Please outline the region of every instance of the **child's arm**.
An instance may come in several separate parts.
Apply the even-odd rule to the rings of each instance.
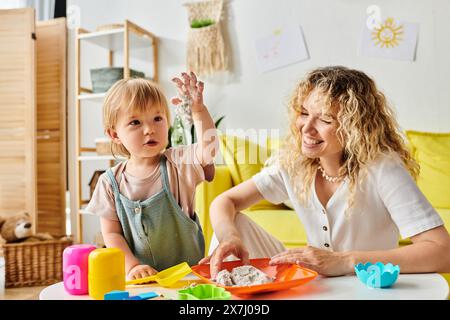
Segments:
[[[118,248],[124,253],[125,257],[125,270],[128,279],[132,279],[144,277],[149,276],[158,272],[149,266],[144,265],[140,265],[139,260],[134,256],[129,247],[122,233],[122,228],[120,222],[113,220],[101,217],[100,222],[101,226],[101,230],[104,240],[106,247],[113,247]]]
[[[204,82],[198,81],[195,75],[192,71],[189,75],[185,73],[181,73],[184,81],[178,78],[171,79],[176,84],[180,94],[188,99],[192,102],[191,107],[193,120],[199,145],[197,157],[201,162],[202,167],[212,163],[218,151],[219,147],[217,132],[214,122],[209,113],[203,101]],[[178,104],[183,101],[177,98],[176,98],[171,100],[174,104]]]

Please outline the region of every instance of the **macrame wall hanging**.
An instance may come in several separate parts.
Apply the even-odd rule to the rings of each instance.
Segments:
[[[209,0],[211,1],[193,2],[185,3],[188,13],[188,20],[190,25],[188,34],[187,45],[187,69],[194,72],[200,76],[210,75],[219,71],[224,71],[228,70],[228,62],[225,45],[220,23],[223,9],[223,0]]]

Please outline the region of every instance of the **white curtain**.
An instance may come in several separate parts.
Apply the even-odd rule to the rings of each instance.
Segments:
[[[0,1],[0,9],[9,9],[22,8],[27,6],[27,1],[25,0],[4,0]]]
[[[34,7],[36,11],[36,19],[40,21],[43,20],[47,20],[52,19],[54,18],[55,4],[55,0],[27,0],[27,6],[32,7]]]
[[[31,7],[35,8],[36,16],[36,20],[48,20],[54,18],[55,4],[55,0],[0,0],[0,9],[11,9],[18,8]]]

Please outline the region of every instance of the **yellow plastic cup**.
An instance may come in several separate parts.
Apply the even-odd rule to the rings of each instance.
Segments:
[[[102,248],[94,250],[89,254],[88,263],[88,278],[89,296],[97,300],[103,300],[106,293],[115,290],[125,290],[125,259],[124,254],[119,248]]]

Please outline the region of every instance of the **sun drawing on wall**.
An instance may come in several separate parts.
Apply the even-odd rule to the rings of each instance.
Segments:
[[[387,18],[385,22],[378,27],[375,27],[372,33],[372,39],[376,46],[380,46],[381,48],[385,48],[394,47],[398,46],[400,41],[403,40],[401,37],[403,33],[403,25],[397,26],[393,18]]]

